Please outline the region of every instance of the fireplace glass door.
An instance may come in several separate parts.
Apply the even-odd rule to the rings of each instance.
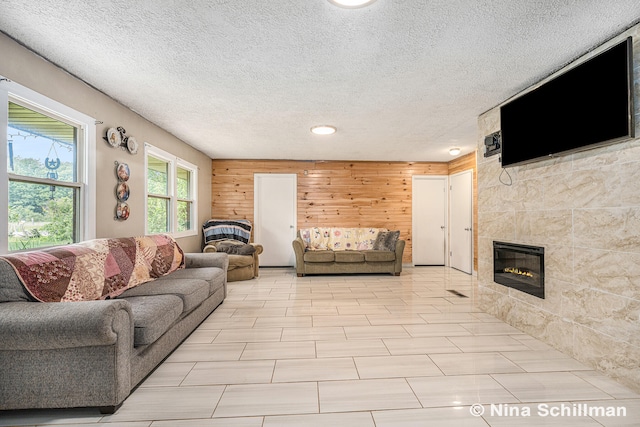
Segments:
[[[498,283],[544,299],[544,248],[510,243],[498,242],[493,241],[494,255],[494,281]]]

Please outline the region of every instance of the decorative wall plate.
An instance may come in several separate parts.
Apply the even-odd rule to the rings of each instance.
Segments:
[[[113,128],[109,128],[107,131],[106,141],[113,147],[117,147],[121,145],[122,139],[121,134],[117,129]]]
[[[128,180],[130,176],[130,171],[129,166],[125,163],[120,163],[117,167],[117,176],[119,181],[124,182]]]
[[[128,184],[125,182],[121,182],[117,185],[116,190],[116,196],[119,201],[123,202],[128,200],[130,194],[130,190]]]
[[[129,217],[130,211],[130,209],[127,203],[123,202],[117,204],[116,211],[116,218],[120,220],[125,220]]]
[[[137,140],[133,137],[129,137],[127,141],[127,147],[128,151],[132,154],[136,154],[138,150],[139,144],[138,146]]]

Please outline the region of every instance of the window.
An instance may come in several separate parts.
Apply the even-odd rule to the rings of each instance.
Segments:
[[[192,229],[192,214],[194,202],[192,195],[193,194],[191,182],[192,180],[192,169],[181,167],[178,163],[176,176],[177,194],[177,232],[184,232]]]
[[[0,168],[0,197],[8,202],[0,212],[0,230],[8,239],[0,239],[0,253],[34,249],[77,242],[95,237],[95,224],[92,191],[89,185],[90,174],[89,153],[95,146],[95,123],[92,119],[12,82],[5,79],[0,81],[0,119],[4,130],[0,137],[2,159],[6,158],[6,168]]]
[[[146,166],[146,192],[147,196],[146,213],[147,221],[146,232],[150,234],[159,233],[169,233],[178,237],[198,234],[196,226],[197,222],[196,214],[197,210],[197,167],[171,154],[150,145],[145,144]]]
[[[149,154],[147,158],[147,233],[151,234],[156,233],[163,233],[171,231],[170,216],[170,206],[171,200],[169,188],[169,175],[171,163],[167,160],[161,159]]]

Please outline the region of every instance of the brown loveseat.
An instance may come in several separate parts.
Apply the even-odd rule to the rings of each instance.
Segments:
[[[299,277],[309,274],[376,273],[390,273],[397,276],[402,272],[402,258],[405,245],[405,241],[398,238],[399,232],[389,232],[385,229],[365,228],[316,228],[299,230],[297,237],[292,243],[296,259],[296,272]]]

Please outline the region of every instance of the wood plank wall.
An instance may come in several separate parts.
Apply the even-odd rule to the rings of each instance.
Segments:
[[[297,174],[298,196],[297,229],[316,226],[381,227],[400,231],[401,238],[407,241],[402,262],[411,263],[412,190],[411,185],[413,175],[446,175],[467,169],[474,169],[474,196],[475,192],[475,152],[450,163],[426,162],[370,162],[336,161],[234,160],[212,160],[212,218],[239,218],[253,220],[254,210],[254,173],[293,173]]]

